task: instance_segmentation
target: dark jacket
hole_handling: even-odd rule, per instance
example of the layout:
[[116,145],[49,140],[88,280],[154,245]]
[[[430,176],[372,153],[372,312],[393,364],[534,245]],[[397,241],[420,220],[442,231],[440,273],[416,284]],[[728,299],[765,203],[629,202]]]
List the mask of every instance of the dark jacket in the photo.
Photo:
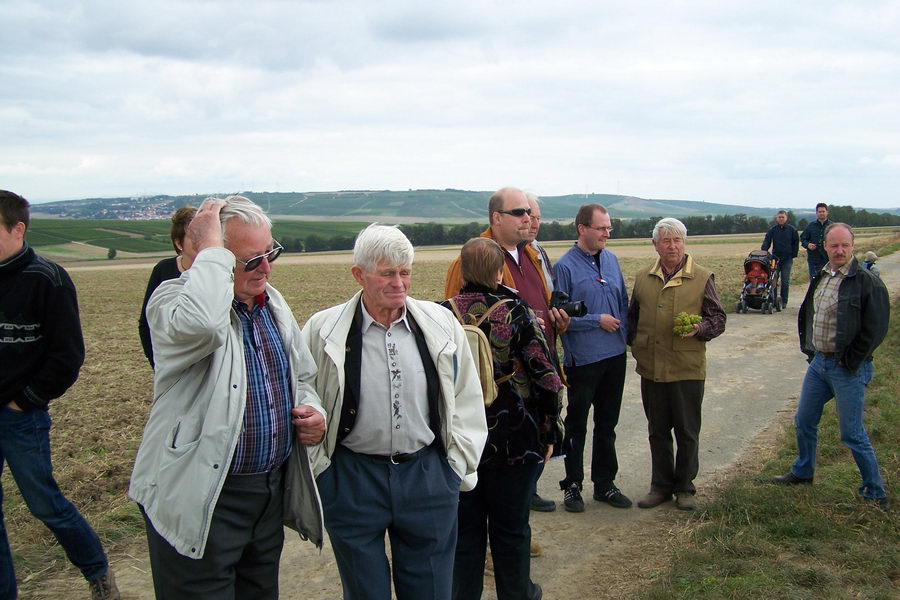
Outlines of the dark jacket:
[[84,359],[84,347],[75,287],[65,270],[55,263],[36,255],[33,249],[25,245],[21,251],[0,263],[0,407],[14,401],[24,410],[47,409],[49,401],[63,395],[76,380]]
[[[479,468],[503,468],[522,463],[536,463],[542,460],[547,444],[559,444],[561,436],[557,426],[558,418],[557,396],[562,384],[556,371],[542,330],[528,305],[510,290],[501,285],[495,290],[473,284],[466,284],[454,299],[461,313],[479,317],[499,300],[510,300],[492,311],[488,319],[480,325],[491,344],[495,380],[512,374],[511,378],[498,384],[498,396],[490,406],[485,407],[488,430],[487,443],[482,454]],[[445,300],[441,305],[450,308],[449,300]]]
[[179,278],[182,272],[178,269],[177,256],[164,259],[155,265],[151,273],[147,286],[141,310],[139,321],[139,334],[144,353],[150,363],[153,368],[154,364],[151,335],[146,313],[147,305],[152,294],[163,281]]
[[[872,360],[872,354],[887,335],[890,309],[888,294],[885,286],[880,279],[864,269],[860,268],[857,259],[853,258],[847,274],[841,283],[838,294],[836,353],[844,367],[855,373],[862,362]],[[813,343],[814,293],[824,277],[818,276],[810,285],[799,311],[798,326],[801,349],[811,360],[815,353]]]
[[[826,228],[834,222],[830,219],[826,219],[825,223],[820,223],[817,218],[811,221],[800,235],[800,243],[807,251],[807,261],[816,264],[820,264],[824,266],[828,261],[828,257],[824,247],[824,233]],[[816,250],[809,250],[808,246],[811,242],[816,245]]]
[[772,247],[772,252],[778,259],[797,258],[799,247],[799,236],[796,229],[792,225],[788,224],[783,225],[777,224],[768,229],[760,249],[767,251]]

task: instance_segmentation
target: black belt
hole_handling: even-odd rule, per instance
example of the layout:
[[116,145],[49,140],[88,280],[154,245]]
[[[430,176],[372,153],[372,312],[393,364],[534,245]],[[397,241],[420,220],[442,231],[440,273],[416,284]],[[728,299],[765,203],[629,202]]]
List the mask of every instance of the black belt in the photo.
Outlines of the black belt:
[[827,358],[833,358],[837,356],[838,355],[834,352],[827,352],[819,351],[819,355],[820,354]]
[[417,451],[410,453],[397,453],[385,456],[381,455],[360,454],[360,455],[376,462],[382,463],[401,464],[417,459],[419,455],[426,451],[431,446],[425,446]]

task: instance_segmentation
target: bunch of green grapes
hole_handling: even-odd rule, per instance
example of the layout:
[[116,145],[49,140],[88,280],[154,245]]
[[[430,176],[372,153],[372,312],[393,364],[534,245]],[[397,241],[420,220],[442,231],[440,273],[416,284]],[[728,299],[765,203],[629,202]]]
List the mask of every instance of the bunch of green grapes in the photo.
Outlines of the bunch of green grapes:
[[692,315],[685,312],[682,312],[675,316],[674,321],[675,326],[672,331],[677,335],[684,335],[692,332],[694,324],[699,323],[703,318],[699,315]]

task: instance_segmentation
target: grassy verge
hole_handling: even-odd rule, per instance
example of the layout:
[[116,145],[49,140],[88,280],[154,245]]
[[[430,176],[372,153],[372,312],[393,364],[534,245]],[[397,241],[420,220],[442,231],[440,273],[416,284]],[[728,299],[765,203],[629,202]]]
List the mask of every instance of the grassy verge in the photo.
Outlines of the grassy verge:
[[[849,451],[841,443],[832,402],[826,408],[820,427],[816,480],[813,486],[784,487],[770,484],[771,476],[787,472],[796,454],[793,425],[785,427],[777,454],[756,473],[738,473],[703,511],[691,517],[677,538],[670,571],[657,577],[641,596],[642,600],[772,598],[811,599],[896,599],[900,585],[900,525],[895,508],[889,513],[853,497],[860,477]],[[875,376],[867,391],[866,425],[877,452],[882,473],[895,504],[900,461],[900,409],[896,401],[900,388],[900,301],[893,305],[889,335],[875,355]]]

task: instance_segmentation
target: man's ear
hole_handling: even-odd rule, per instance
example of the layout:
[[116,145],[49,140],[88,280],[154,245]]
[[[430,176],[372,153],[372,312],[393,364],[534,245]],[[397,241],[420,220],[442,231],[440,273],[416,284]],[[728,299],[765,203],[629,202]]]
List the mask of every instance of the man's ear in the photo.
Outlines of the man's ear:
[[363,269],[359,265],[355,265],[351,267],[351,272],[353,276],[356,280],[361,286],[364,284],[363,273]]

